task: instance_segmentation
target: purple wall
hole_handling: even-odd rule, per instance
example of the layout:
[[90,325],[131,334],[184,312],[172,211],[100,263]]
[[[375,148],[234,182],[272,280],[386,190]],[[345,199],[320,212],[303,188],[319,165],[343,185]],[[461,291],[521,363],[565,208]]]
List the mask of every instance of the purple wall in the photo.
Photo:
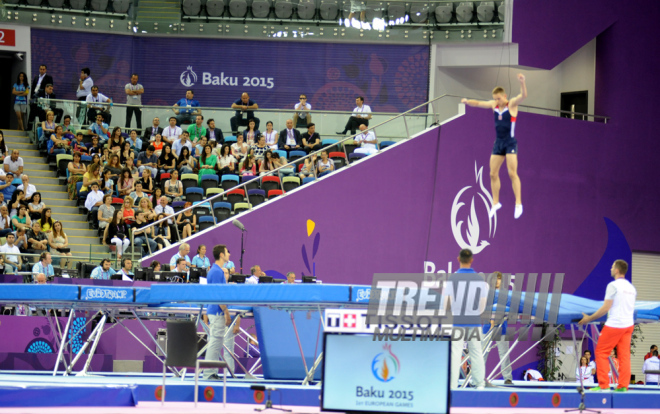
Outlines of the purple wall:
[[[202,106],[229,107],[245,90],[262,108],[288,108],[299,102],[299,93],[306,93],[314,109],[337,110],[353,110],[355,96],[362,95],[373,110],[384,112],[402,112],[425,101],[428,96],[428,46],[392,45],[369,45],[367,49],[358,49],[348,44],[285,42],[277,41],[250,41],[200,38],[150,37],[85,33],[57,30],[32,29],[33,73],[37,73],[39,64],[45,62],[55,82],[57,96],[74,99],[81,67],[90,67],[94,80],[101,92],[121,103],[126,103],[124,87],[134,72],[139,74],[141,83],[146,88],[142,103],[154,105],[172,105],[185,96],[188,86],[195,91],[195,97]],[[219,85],[212,85],[212,78],[205,84],[204,71],[212,77],[218,76]]]

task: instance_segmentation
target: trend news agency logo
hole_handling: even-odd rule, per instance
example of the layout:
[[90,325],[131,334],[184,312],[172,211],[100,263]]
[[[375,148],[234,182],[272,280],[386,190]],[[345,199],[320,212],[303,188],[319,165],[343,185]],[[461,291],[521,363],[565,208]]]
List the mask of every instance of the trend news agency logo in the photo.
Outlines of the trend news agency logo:
[[488,218],[489,228],[489,238],[494,238],[497,225],[497,215],[490,217],[488,213],[491,209],[493,205],[493,200],[491,195],[483,184],[483,166],[477,170],[477,165],[475,161],[475,172],[476,182],[481,190],[477,192],[482,201],[485,208],[478,208],[475,204],[475,197],[472,196],[469,216],[467,218],[466,230],[467,242],[463,237],[462,227],[463,221],[457,221],[457,216],[460,210],[466,203],[458,201],[467,190],[473,187],[469,185],[460,190],[454,199],[451,212],[451,226],[454,237],[458,245],[463,249],[470,249],[473,254],[477,254],[491,244],[485,240],[479,241],[480,235],[480,228],[477,211],[481,214],[485,214]]
[[398,358],[391,350],[391,344],[387,344],[383,346],[384,352],[377,354],[372,361],[372,372],[376,379],[382,382],[388,382],[396,378],[400,370],[400,362]]
[[184,87],[192,87],[197,81],[197,74],[193,71],[192,66],[188,66],[186,71],[182,72],[180,76],[180,81]]

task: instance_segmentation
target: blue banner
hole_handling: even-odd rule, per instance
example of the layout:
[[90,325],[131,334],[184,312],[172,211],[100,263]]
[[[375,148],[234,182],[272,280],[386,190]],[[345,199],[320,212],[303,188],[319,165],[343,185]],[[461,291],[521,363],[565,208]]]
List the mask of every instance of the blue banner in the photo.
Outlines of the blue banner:
[[134,303],[133,288],[105,287],[81,287],[81,295],[80,299],[83,301],[100,302]]

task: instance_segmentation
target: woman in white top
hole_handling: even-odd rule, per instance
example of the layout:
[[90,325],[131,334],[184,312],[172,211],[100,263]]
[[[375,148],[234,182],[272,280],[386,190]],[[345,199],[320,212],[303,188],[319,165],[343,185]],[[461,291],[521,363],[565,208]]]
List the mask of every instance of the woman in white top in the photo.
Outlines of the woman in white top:
[[582,384],[594,384],[594,379],[591,368],[588,363],[588,359],[584,356],[580,358],[580,366],[576,368],[576,382],[580,384],[580,378],[582,378]]
[[317,169],[318,167],[318,174],[327,173],[334,171],[334,161],[328,158],[328,154],[325,150],[321,152],[321,158],[318,162]]
[[231,148],[229,144],[224,144],[221,148],[220,154],[218,157],[218,166],[219,172],[217,173],[221,176],[225,174],[236,174],[236,166],[238,162],[235,157],[231,153]]
[[237,136],[237,142],[231,145],[231,150],[232,154],[239,163],[248,153],[249,146],[244,143],[242,134],[240,132]]
[[299,176],[301,180],[308,177],[315,177],[315,170],[317,162],[317,155],[313,154],[311,157],[305,158],[303,166],[300,171]]
[[266,125],[267,130],[263,133],[266,139],[266,144],[269,148],[273,150],[277,150],[278,148],[278,132],[273,129],[273,123],[269,120]]

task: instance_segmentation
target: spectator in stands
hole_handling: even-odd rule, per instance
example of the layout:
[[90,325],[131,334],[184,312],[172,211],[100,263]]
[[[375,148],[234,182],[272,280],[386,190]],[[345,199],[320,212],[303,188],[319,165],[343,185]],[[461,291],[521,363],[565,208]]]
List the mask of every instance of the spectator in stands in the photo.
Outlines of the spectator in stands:
[[17,77],[17,82],[13,85],[12,94],[15,95],[14,110],[16,114],[18,122],[18,131],[24,131],[25,129],[24,122],[27,123],[27,111],[28,97],[30,93],[30,88],[27,76],[24,72],[20,72]]
[[287,282],[285,283],[290,284],[295,284],[295,279],[296,277],[294,272],[289,272],[286,274]]
[[576,370],[576,377],[578,383],[582,382],[582,384],[594,384],[594,378],[591,370],[589,366],[588,367],[589,362],[586,357],[582,356],[580,359],[580,366]]
[[[193,116],[201,114],[200,103],[194,99],[194,92],[189,88],[186,92],[186,97],[181,99],[175,104],[173,106],[173,110],[176,115],[176,124],[179,125],[186,124],[190,124],[194,122],[194,118]],[[198,109],[191,109],[196,108]]]
[[132,224],[135,220],[135,212],[133,208],[134,202],[133,198],[130,196],[126,196],[120,210],[124,223],[128,225]]
[[[227,269],[227,273],[226,271],[225,274],[227,278],[228,279],[230,275],[235,274],[236,272],[234,263],[228,259],[229,255],[228,253],[227,258],[227,259],[224,265],[223,264],[223,269]],[[226,252],[229,253],[229,251]]]
[[245,283],[248,284],[258,284],[259,282],[259,278],[266,275],[261,269],[259,265],[256,265],[251,268],[251,276],[246,279]]
[[52,218],[52,213],[51,208],[44,208],[38,221],[40,225],[43,232],[47,233],[51,233],[53,228],[54,222]]
[[29,183],[29,178],[27,174],[22,174],[21,177],[22,184],[17,187],[18,190],[22,190],[25,191],[26,195],[26,200],[31,200],[32,196],[36,191],[36,187],[32,184]]
[[[292,165],[287,167],[288,162],[286,158],[278,153],[273,153],[273,158],[276,165],[276,168],[280,168],[279,173],[280,176],[291,176],[295,175],[295,168],[298,168]],[[281,167],[286,167],[285,169]]]
[[[96,121],[90,125],[88,132],[89,135],[93,135],[97,136],[102,144],[108,141],[111,135],[109,129],[109,125],[103,120],[103,116],[100,114],[96,116]],[[118,130],[121,132],[121,129]]]
[[233,157],[239,162],[248,155],[249,146],[246,143],[245,145],[242,133],[237,133],[237,142],[231,145],[231,149]]
[[188,149],[191,154],[192,150],[192,144],[190,140],[189,139],[189,135],[187,131],[183,131],[179,140],[175,141],[172,147],[173,152],[178,156],[180,156],[182,148],[184,147],[188,148]]
[[235,165],[239,164],[237,160],[231,153],[231,147],[229,144],[225,144],[221,147],[220,154],[221,154],[218,158],[218,166],[219,172],[217,173],[221,176],[227,174],[235,174],[236,169]]
[[287,151],[287,157],[290,151],[295,150],[300,150],[302,147],[302,141],[301,136],[299,131],[293,127],[293,120],[289,119],[286,122],[286,129],[282,130],[279,134],[278,149]]
[[27,202],[25,200],[25,193],[21,190],[16,190],[13,194],[11,199],[9,203],[10,214],[12,217],[17,215],[20,205],[27,206]]
[[127,168],[131,173],[133,175],[138,173],[137,167],[135,167],[135,155],[133,151],[130,147],[130,143],[127,141],[125,141],[122,150],[120,154],[120,162],[126,170]]
[[100,164],[91,164],[87,172],[83,176],[83,182],[82,186],[80,190],[81,193],[89,191],[90,186],[95,183],[100,187],[102,181],[102,177],[100,175]]
[[115,245],[118,259],[121,260],[121,258],[130,245],[130,241],[127,236],[129,230],[123,219],[121,210],[117,210],[114,214],[111,222],[105,227],[103,239],[105,245],[109,246],[113,243]]
[[206,136],[207,131],[203,124],[203,119],[204,119],[203,115],[196,115],[194,124],[188,126],[187,131],[189,133],[190,139],[193,143],[197,143],[201,137]]
[[173,268],[177,265],[177,260],[181,258],[185,259],[186,269],[191,266],[191,262],[189,257],[187,256],[190,251],[190,247],[188,243],[180,243],[178,251],[170,260],[170,267]]
[[80,79],[78,87],[76,91],[76,96],[78,101],[85,101],[87,97],[91,92],[92,87],[94,84],[93,80],[91,77],[91,72],[89,68],[82,68],[81,71]]
[[144,92],[144,89],[142,85],[138,83],[138,75],[134,73],[131,76],[131,82],[125,85],[125,90],[127,97],[126,118],[126,129],[130,128],[132,115],[135,114],[137,128],[141,130],[141,117],[142,113],[141,108],[142,104],[141,100],[141,96]]
[[65,154],[71,150],[71,143],[69,139],[64,136],[63,129],[61,125],[57,125],[55,128],[55,133],[50,136],[50,140],[47,145],[48,146],[49,154],[54,155],[61,154]]
[[650,352],[648,353],[644,356],[644,360],[646,360],[652,357],[653,355],[653,351],[655,351],[659,348],[655,344],[650,346]]
[[353,152],[363,154],[370,155],[374,154],[378,152],[378,141],[373,131],[367,129],[366,125],[363,124],[359,126],[361,133],[355,136],[354,140],[354,144],[360,146],[360,148],[356,148]]
[[157,174],[158,170],[158,158],[155,154],[155,149],[153,145],[149,145],[146,150],[142,152],[138,155],[137,162],[138,171],[139,171],[141,175],[144,170],[149,170],[153,178],[155,178]]
[[[158,250],[160,250],[164,247],[170,247],[171,235],[170,228],[167,221],[163,221],[152,227],[154,234],[154,241],[156,241],[158,246]],[[156,221],[160,220],[166,217],[166,215],[162,213],[157,216]]]
[[130,193],[130,197],[134,200],[134,205],[137,207],[142,199],[144,199],[148,200],[149,195],[144,192],[143,191],[143,186],[141,181],[137,181],[135,184],[135,191],[134,191]]
[[176,170],[177,161],[177,157],[173,153],[170,145],[165,143],[163,147],[163,151],[158,159],[158,168],[161,174],[170,173]]
[[[143,142],[151,142],[155,141],[156,135],[163,133],[163,128],[159,126],[160,121],[158,117],[155,117],[152,122],[152,126],[145,128],[144,134],[142,138]],[[176,124],[176,118],[175,120],[175,126]]]
[[91,185],[91,190],[88,194],[85,203],[85,207],[89,212],[90,217],[97,217],[99,209],[103,202],[104,193],[99,190],[99,185],[98,181],[93,181]]
[[88,122],[93,123],[97,119],[97,115],[101,114],[105,123],[110,123],[111,119],[110,108],[113,102],[112,99],[98,92],[98,86],[91,86],[91,93],[86,98],[88,111],[87,112]]
[[[80,132],[75,135],[75,139],[72,143],[73,151],[76,152],[87,154],[89,150],[87,146],[83,141],[83,134],[84,133]],[[64,127],[63,130],[64,132]]]
[[40,285],[44,285],[47,284],[47,279],[44,273],[38,273],[36,276],[36,284]]
[[[608,374],[610,383],[616,383],[618,380],[618,373],[620,372],[620,368],[619,361],[617,357],[617,353],[616,348],[613,348],[610,355],[610,359],[611,361],[609,370]],[[613,365],[616,372],[617,372],[617,376],[615,377],[612,369],[612,365]]]
[[153,260],[150,265],[150,266],[154,271],[155,272],[160,272],[161,266],[160,262]]
[[40,274],[45,276],[46,278],[54,276],[54,270],[52,264],[52,258],[50,253],[46,251],[47,252],[42,252],[40,256],[38,261],[32,266],[32,272],[34,277],[34,273],[38,275]]
[[178,179],[179,175],[178,170],[172,171],[170,179],[165,182],[164,187],[165,196],[172,201],[182,201],[183,193],[183,187],[182,182]]
[[643,371],[646,375],[645,377],[646,385],[658,385],[660,376],[657,374],[646,374],[647,371],[656,371],[660,370],[660,360],[658,357],[658,351],[656,346],[656,349],[652,351],[652,356],[644,361],[643,367]]
[[152,194],[153,192],[154,185],[154,181],[151,176],[150,171],[149,169],[144,169],[141,173],[141,178],[135,183],[141,183],[142,185],[142,189],[148,196]]
[[214,141],[220,145],[224,144],[224,136],[221,129],[216,127],[214,119],[210,119],[206,122],[208,127],[206,132],[206,136],[209,142]]
[[137,213],[143,212],[145,220],[149,222],[153,221],[157,215],[154,210],[151,200],[149,200],[146,196],[139,201],[137,209]]
[[[47,69],[46,65],[39,65],[39,73],[33,79],[31,86],[31,97],[30,112],[28,122],[28,124],[31,124],[39,113],[38,106],[38,102],[35,100],[41,96],[39,95],[44,95],[43,93],[47,85],[52,85],[54,84],[52,76],[47,74]],[[51,99],[55,99],[54,95]]]
[[269,171],[276,169],[279,165],[275,162],[273,158],[273,154],[271,150],[267,150],[265,154],[259,168],[259,175],[264,176],[262,175],[267,175]]
[[192,260],[192,266],[198,268],[203,268],[210,271],[210,262],[209,258],[205,256],[206,250],[206,246],[202,244],[198,246],[197,250],[197,254]]
[[[235,116],[230,119],[230,122],[232,133],[237,134],[239,126],[248,126],[248,120],[254,120],[256,129],[258,129],[260,120],[254,116],[254,110],[258,109],[258,104],[250,99],[248,92],[244,92],[241,96],[241,98],[235,101],[231,106],[231,108],[236,110]],[[248,117],[244,117],[245,114]]]
[[[67,115],[64,118],[62,125],[65,136],[71,136],[76,137],[77,135],[76,131],[74,127],[71,123],[71,116]],[[56,120],[58,119],[60,118],[56,118]]]
[[258,138],[261,134],[259,130],[256,127],[256,122],[252,119],[248,119],[248,126],[243,132],[244,140],[248,146],[252,146],[256,144]]
[[118,188],[119,196],[121,197],[129,195],[134,189],[134,182],[133,178],[129,169],[123,169],[120,178],[118,182]]
[[[155,227],[150,227],[145,230],[139,230],[143,227],[148,224],[147,216],[145,212],[146,211],[138,210],[135,222],[131,226],[133,229],[133,234],[134,246],[137,248],[141,248],[142,255],[145,256],[158,250],[156,241],[151,238],[152,230]],[[143,246],[148,244],[148,247],[141,247]],[[146,201],[142,198],[142,202]]]
[[311,123],[307,125],[307,132],[302,135],[302,140],[303,148],[306,152],[308,154],[315,151],[321,149],[321,142],[320,135],[315,132],[315,123]]
[[158,157],[160,156],[163,150],[164,145],[168,145],[163,141],[162,136],[161,134],[157,134],[154,141],[150,142],[150,146],[154,146],[154,154]]
[[[9,156],[8,148],[5,142],[4,135],[2,131],[0,131],[0,158],[4,159],[8,154]],[[4,171],[0,170],[0,176],[3,175]]]
[[345,135],[350,129],[351,135],[354,135],[359,126],[363,125],[368,126],[369,124],[369,120],[372,117],[371,112],[371,108],[367,105],[364,104],[364,99],[361,95],[356,98],[356,106],[343,131],[336,133],[340,135]]
[[6,174],[10,172],[13,173],[14,177],[19,177],[23,172],[23,167],[24,163],[22,158],[19,155],[19,150],[14,149],[10,156],[5,156],[3,163],[3,168]]
[[197,141],[197,145],[194,146],[194,154],[195,158],[199,160],[200,157],[203,152],[203,148],[208,144],[208,139],[204,136],[203,136]]
[[41,142],[46,141],[51,135],[55,133],[55,128],[57,124],[54,119],[55,117],[54,112],[50,111],[46,111],[44,119],[42,122],[42,136],[39,138]]
[[107,225],[111,222],[116,208],[112,204],[112,195],[103,195],[103,204],[99,206],[97,214],[97,218],[99,225],[100,230],[104,230]]
[[21,228],[25,228],[27,232],[27,230],[31,228],[32,222],[30,218],[27,214],[27,209],[25,205],[21,204],[18,208],[18,214],[12,217],[12,223],[14,230]]
[[149,198],[153,206],[154,202],[157,204],[159,199],[164,195],[162,188],[159,186],[157,186],[154,190],[153,195]]
[[134,151],[136,157],[139,152],[142,151],[143,142],[142,141],[139,137],[136,130],[131,130],[129,136],[129,138],[125,140],[130,144],[130,148]]
[[69,174],[67,189],[69,200],[74,200],[76,196],[76,187],[78,182],[83,181],[83,177],[87,170],[85,166],[81,161],[81,153],[76,150],[73,154],[73,160],[69,162],[67,167]]
[[169,127],[164,129],[162,133],[162,139],[172,146],[177,140],[179,140],[183,132],[181,128],[177,124],[177,117],[169,117]]
[[108,144],[108,148],[109,148],[111,153],[118,154],[118,156],[123,148],[123,145],[125,140],[121,134],[121,127],[115,127],[112,131]]
[[294,108],[296,111],[293,118],[293,122],[296,128],[301,127],[308,127],[312,122],[312,115],[308,112],[312,109],[311,104],[307,103],[307,98],[305,94],[301,94],[299,99],[299,103],[295,104]]
[[170,230],[168,239],[171,240],[173,239],[174,230],[173,225],[174,227],[174,222],[171,216],[174,216],[174,211],[172,207],[168,205],[168,198],[163,196],[159,200],[159,204],[153,209],[160,217],[161,213],[166,217],[168,217],[167,224],[170,228]]
[[266,124],[266,130],[264,133],[264,135],[266,139],[266,145],[272,150],[277,150],[278,148],[278,132],[273,129],[273,125],[272,121],[268,121]]
[[116,273],[111,267],[111,261],[108,259],[102,259],[99,266],[93,269],[90,275],[90,279],[95,279],[110,280],[111,276]]
[[592,373],[592,375],[596,375],[596,365],[595,361],[592,361],[591,358],[591,353],[588,349],[583,352],[583,356],[587,358],[588,364],[588,365],[591,369]]
[[15,235],[11,233],[6,235],[6,243],[0,247],[0,253],[2,253],[3,260],[4,264],[4,274],[14,274],[21,267],[22,263],[21,257],[19,256],[20,252],[19,248],[14,245],[15,239]]
[[41,195],[38,191],[33,194],[32,200],[28,204],[28,213],[33,220],[40,219],[43,211],[46,205],[41,201]]
[[181,175],[186,174],[193,173],[196,168],[197,162],[194,157],[191,156],[190,149],[185,145],[181,150],[180,154],[177,160],[177,167]]
[[9,215],[9,211],[7,206],[0,206],[0,237],[4,237],[13,231],[12,226],[11,219]]
[[27,236],[30,253],[40,254],[48,249],[48,237],[45,232],[41,231],[41,226],[37,220],[32,223],[31,229],[27,231]]
[[316,167],[319,174],[327,173],[331,172],[335,170],[335,162],[328,158],[328,151],[323,150],[321,153],[321,158],[318,162]]
[[[197,223],[197,218],[191,209],[187,211],[185,211],[177,216],[176,223],[178,228],[181,233],[181,238],[185,239],[195,232]],[[184,205],[184,209],[192,207],[192,203],[187,201]]]
[[266,140],[264,136],[263,135],[259,135],[257,139],[257,143],[251,147],[252,154],[253,154],[256,159],[260,161],[263,160],[263,159],[265,152],[269,150],[269,148],[266,144]]
[[310,157],[305,158],[303,166],[299,174],[301,180],[308,177],[315,177],[316,175],[315,173],[318,162],[318,159],[316,153]]
[[16,187],[12,185],[12,182],[14,177],[13,173],[8,173],[1,178],[0,179],[0,189],[2,193],[5,200],[11,200],[12,196],[16,189]]
[[132,271],[133,263],[132,265],[132,260],[128,258],[125,258],[121,260],[122,267],[118,273],[122,275],[122,281],[127,281],[132,282],[134,277],[135,277],[134,273]]
[[211,145],[206,145],[204,148],[200,158],[199,169],[199,182],[200,188],[203,175],[214,175],[218,163],[217,157],[213,152]]
[[247,155],[249,156],[246,156],[241,169],[240,171],[240,175],[245,176],[252,176],[256,175],[256,162],[254,161],[254,157],[251,155]]
[[[118,183],[119,178],[121,175],[123,170],[120,161],[119,155],[115,154],[111,154],[109,157],[109,161],[107,165],[106,164],[103,171],[107,170],[111,172],[110,178],[114,180],[114,181]],[[88,172],[91,167],[90,165]],[[82,185],[85,186],[85,184]],[[100,170],[100,165],[99,168]]]
[[90,155],[97,154],[100,156],[103,154],[103,146],[100,145],[98,135],[97,137],[96,135],[92,137],[92,142],[87,144],[88,146],[88,152]]
[[[63,256],[71,256],[71,254],[68,242],[68,237],[63,230],[63,226],[60,221],[56,221],[53,225],[53,232],[49,236],[49,243],[50,247],[56,250]],[[66,267],[71,268],[73,264],[73,261],[69,259],[70,260],[65,260],[61,263],[61,267]]]

